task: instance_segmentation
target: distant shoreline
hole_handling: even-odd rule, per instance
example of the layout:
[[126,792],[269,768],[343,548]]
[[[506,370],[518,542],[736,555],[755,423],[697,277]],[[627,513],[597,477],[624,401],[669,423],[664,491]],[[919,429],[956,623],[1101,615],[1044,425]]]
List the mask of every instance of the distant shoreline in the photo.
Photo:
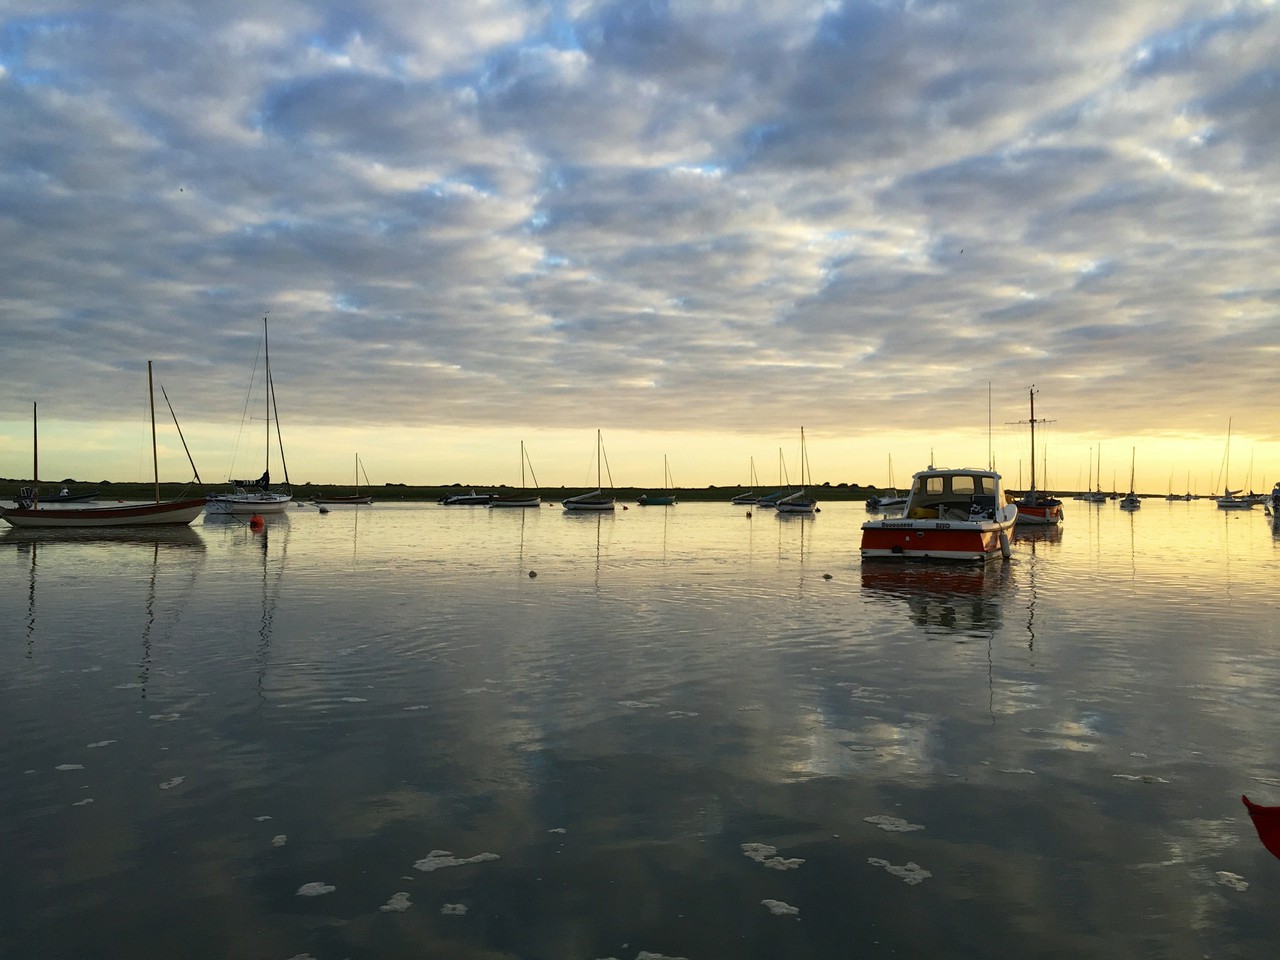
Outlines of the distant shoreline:
[[[508,494],[517,489],[507,485],[484,486],[456,483],[444,485],[417,485],[389,483],[380,486],[360,487],[360,494],[372,496],[376,502],[435,502],[444,496],[472,490]],[[41,494],[54,497],[65,485],[72,494],[99,491],[98,500],[106,502],[114,500],[151,500],[154,494],[154,484],[147,482],[87,482],[68,480],[40,482]],[[727,501],[753,488],[763,496],[778,489],[777,485],[762,485],[755,488],[736,486],[693,488],[676,488],[670,491],[677,499],[692,502]],[[808,488],[820,502],[863,501],[876,492],[876,488],[854,485],[812,485]],[[356,492],[351,484],[323,484],[305,483],[291,486],[295,500],[305,502],[315,497],[349,496]],[[226,491],[227,484],[189,484],[161,482],[161,500]],[[554,503],[595,488],[571,487],[549,487],[537,490],[544,503]],[[614,487],[609,491],[621,502],[635,501],[641,494],[659,492],[655,487]],[[0,479],[0,500],[13,500],[21,488],[31,484],[30,480]]]

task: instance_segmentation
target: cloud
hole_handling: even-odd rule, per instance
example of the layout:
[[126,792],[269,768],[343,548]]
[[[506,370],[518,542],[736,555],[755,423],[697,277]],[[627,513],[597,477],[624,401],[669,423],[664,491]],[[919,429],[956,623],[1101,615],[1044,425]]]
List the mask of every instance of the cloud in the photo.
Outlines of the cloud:
[[67,420],[124,419],[136,413],[136,385],[123,375],[153,357],[207,424],[235,422],[266,311],[272,318],[278,388],[298,425],[375,424],[387,432],[428,423],[464,428],[509,421],[515,429],[658,423],[671,430],[792,434],[801,410],[812,429],[849,430],[849,410],[875,409],[884,429],[973,427],[971,394],[974,382],[1044,386],[1080,435],[1149,429],[1150,410],[1161,410],[1161,429],[1207,431],[1276,382],[1276,213],[1263,201],[1276,178],[1278,14],[1267,4],[925,3],[420,3],[368,1],[351,4],[12,4],[0,23],[0,226],[0,397],[11,412],[42,396]]

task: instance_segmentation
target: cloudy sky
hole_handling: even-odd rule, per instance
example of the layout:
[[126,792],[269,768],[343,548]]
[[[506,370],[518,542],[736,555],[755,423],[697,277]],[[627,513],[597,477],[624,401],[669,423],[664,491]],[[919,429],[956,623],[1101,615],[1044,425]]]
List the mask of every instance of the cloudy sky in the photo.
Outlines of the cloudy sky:
[[[1076,486],[1100,444],[1105,486],[1125,486],[1132,456],[1145,489],[1216,484],[1232,417],[1231,480],[1259,487],[1280,476],[1280,317],[1280,11],[1273,2],[812,0],[362,0],[6,2],[0,20],[0,476],[30,476],[32,402],[39,402],[41,477],[130,480],[149,476],[145,362],[153,359],[205,481],[250,473],[263,461],[261,412],[248,391],[268,314],[272,365],[291,479],[342,482],[359,452],[372,481],[517,483],[522,439],[543,485],[588,483],[598,428],[618,484],[659,485],[666,454],[678,484],[743,483],[753,457],[762,479],[777,479],[779,447],[795,475],[803,425],[816,481],[885,482],[891,456],[900,482],[928,461],[985,464],[991,454],[1008,478],[1029,470],[1026,391],[1034,382],[1051,485]],[[189,476],[176,435],[161,424],[165,476]]]

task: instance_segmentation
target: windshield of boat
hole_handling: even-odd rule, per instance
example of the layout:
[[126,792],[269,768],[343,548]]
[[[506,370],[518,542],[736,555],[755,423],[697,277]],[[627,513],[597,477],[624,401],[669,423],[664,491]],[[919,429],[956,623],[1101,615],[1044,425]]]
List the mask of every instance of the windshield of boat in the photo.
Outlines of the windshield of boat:
[[968,503],[974,495],[994,497],[996,493],[995,476],[980,474],[953,474],[949,473],[922,476],[915,479],[911,495],[913,506],[925,506],[962,501]]

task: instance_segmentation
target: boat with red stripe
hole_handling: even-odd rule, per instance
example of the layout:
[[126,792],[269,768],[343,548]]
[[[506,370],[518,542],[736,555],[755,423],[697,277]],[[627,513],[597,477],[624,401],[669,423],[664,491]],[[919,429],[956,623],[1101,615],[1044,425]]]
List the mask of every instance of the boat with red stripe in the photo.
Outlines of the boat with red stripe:
[[1007,502],[1000,485],[1000,475],[993,470],[968,468],[947,469],[931,467],[914,475],[911,489],[902,515],[862,523],[861,556],[864,561],[922,559],[982,563],[997,557],[1010,558],[1010,540],[1020,512],[1015,505]]

